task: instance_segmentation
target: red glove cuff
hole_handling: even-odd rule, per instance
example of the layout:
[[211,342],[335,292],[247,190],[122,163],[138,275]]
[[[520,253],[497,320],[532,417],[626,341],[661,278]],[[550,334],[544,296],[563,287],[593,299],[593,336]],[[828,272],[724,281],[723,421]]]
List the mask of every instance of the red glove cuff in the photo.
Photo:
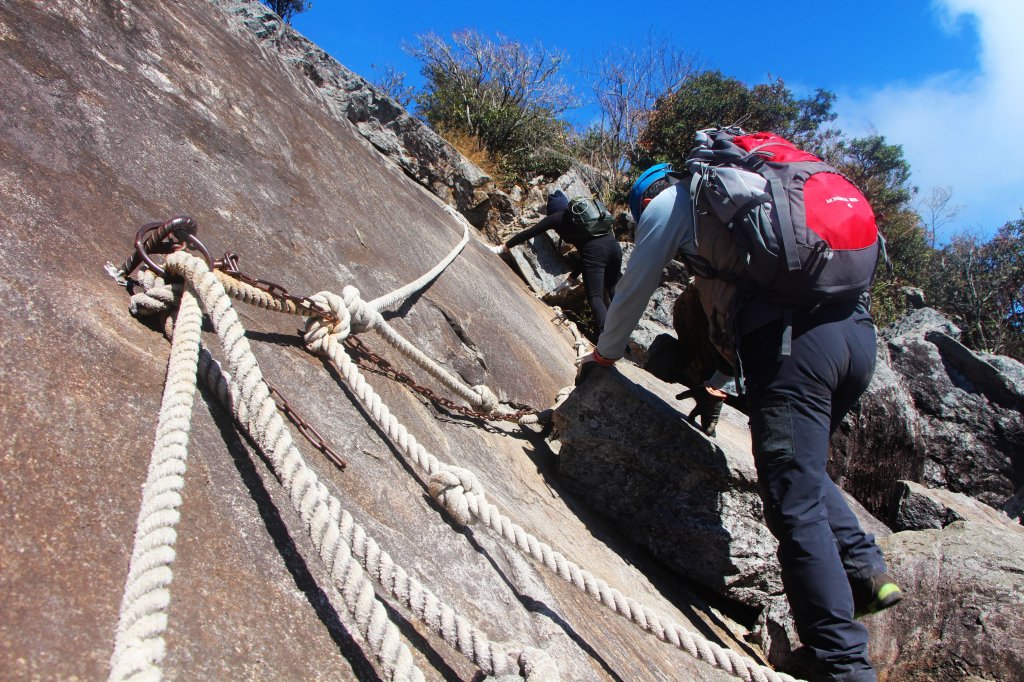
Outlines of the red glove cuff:
[[593,352],[594,360],[600,365],[604,367],[609,367],[615,364],[616,360],[606,358],[600,355],[596,347]]

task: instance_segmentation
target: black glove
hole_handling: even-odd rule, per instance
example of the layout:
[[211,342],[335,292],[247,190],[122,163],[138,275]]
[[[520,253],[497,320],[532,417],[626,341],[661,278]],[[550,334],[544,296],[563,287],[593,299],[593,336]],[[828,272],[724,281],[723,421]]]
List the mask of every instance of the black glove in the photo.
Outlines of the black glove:
[[699,386],[676,395],[676,399],[694,398],[696,405],[687,417],[690,422],[697,426],[697,417],[699,416],[701,430],[710,437],[715,437],[717,425],[725,399],[711,394],[705,386]]

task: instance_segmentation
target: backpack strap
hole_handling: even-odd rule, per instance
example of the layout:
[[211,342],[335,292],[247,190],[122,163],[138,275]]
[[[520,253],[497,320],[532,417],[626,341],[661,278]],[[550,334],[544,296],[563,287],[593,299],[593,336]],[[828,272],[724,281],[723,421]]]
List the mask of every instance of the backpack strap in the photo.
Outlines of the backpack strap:
[[792,271],[800,270],[801,266],[796,244],[794,227],[787,196],[786,196],[782,180],[771,168],[766,165],[759,171],[768,179],[772,194],[775,199],[773,204],[778,212],[781,225],[780,230],[786,256],[787,270]]
[[771,194],[763,193],[753,197],[737,208],[733,220],[728,224],[731,229],[736,219],[741,218],[749,211],[759,205],[773,202],[773,198]]
[[704,168],[693,169],[689,188],[690,196],[690,202],[692,214],[692,224],[695,231],[699,220],[697,208],[697,198],[704,180]]
[[754,153],[743,158],[743,164],[765,177],[769,184],[774,206],[778,214],[780,222],[780,231],[786,258],[786,263],[788,271],[796,271],[802,269],[797,249],[792,217],[787,196],[786,196],[782,180],[772,167],[766,164],[761,156]]
[[884,263],[889,273],[890,277],[895,277],[895,272],[894,267],[887,253],[887,242],[881,231],[879,229],[878,236],[878,242],[880,249],[880,256]]
[[793,311],[789,309],[784,309],[782,314],[783,328],[779,351],[779,359],[791,356],[792,346],[793,320]]

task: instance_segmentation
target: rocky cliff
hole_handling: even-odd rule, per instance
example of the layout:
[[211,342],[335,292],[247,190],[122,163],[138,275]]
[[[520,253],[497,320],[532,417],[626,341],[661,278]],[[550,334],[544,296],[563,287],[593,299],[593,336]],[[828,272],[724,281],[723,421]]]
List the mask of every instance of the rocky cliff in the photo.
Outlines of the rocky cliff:
[[[187,213],[213,258],[234,251],[239,271],[298,298],[355,287],[365,302],[389,294],[428,272],[462,242],[466,224],[440,200],[479,207],[478,181],[448,180],[447,164],[463,164],[435,135],[422,138],[443,151],[442,160],[412,152],[381,153],[387,141],[369,139],[357,113],[311,79],[328,60],[275,22],[257,2],[17,0],[0,4],[0,58],[5,94],[0,104],[0,248],[6,267],[2,279],[0,505],[0,679],[101,679],[107,677],[123,600],[164,387],[169,351],[160,323],[131,315],[128,292],[103,267],[127,259],[139,226]],[[460,628],[445,630],[436,609],[424,625],[411,608],[382,588],[370,623],[351,613],[343,581],[319,560],[324,544],[311,538],[302,503],[283,491],[294,475],[256,447],[266,433],[247,435],[213,392],[202,387],[192,412],[175,516],[162,667],[168,679],[388,679],[390,670],[377,656],[383,619],[391,622],[426,679],[478,679],[483,668],[470,654],[485,644]],[[729,679],[723,670],[645,632],[484,526],[457,527],[429,493],[428,476],[407,453],[408,439],[383,430],[332,363],[303,349],[303,320],[236,301],[232,304],[263,376],[348,465],[341,471],[295,431],[294,443],[316,480],[396,564],[493,643],[547,652],[563,679]],[[390,364],[360,371],[382,403],[431,456],[475,472],[491,505],[600,582],[727,651],[758,655],[669,574],[561,487],[544,440],[529,427],[467,415],[429,396],[475,408],[371,331],[360,340]],[[381,318],[461,385],[490,387],[505,411],[550,405],[573,376],[573,339],[475,233],[449,266]],[[223,345],[207,321],[202,340],[223,363],[239,339]],[[395,114],[395,139],[413,128],[411,119]],[[412,391],[396,370],[429,392]]]
[[[535,295],[548,287],[534,248],[514,254],[533,291],[483,245],[533,219],[539,183],[510,197],[413,117],[289,28],[256,0],[155,0],[149,3],[14,0],[0,5],[0,60],[6,91],[0,102],[0,209],[3,327],[0,337],[0,510],[0,679],[100,679],[108,676],[119,624],[133,617],[139,585],[159,582],[152,619],[135,620],[162,643],[141,655],[171,679],[417,679],[479,679],[491,675],[566,680],[720,680],[774,674],[760,663],[784,664],[793,644],[755,489],[744,416],[728,409],[715,442],[688,427],[668,386],[627,363],[568,396],[555,413],[555,433],[499,416],[552,406],[572,381],[576,339]],[[1020,529],[955,498],[914,488],[897,516],[913,528],[884,539],[908,604],[870,622],[882,679],[1009,679],[1024,666],[1020,645]],[[188,214],[155,261],[196,279],[206,321],[192,330],[240,386],[227,397],[201,379],[190,420],[166,442],[156,436],[165,387],[181,385],[163,333],[170,314],[187,346],[190,297],[136,269],[126,286],[109,276],[132,252],[137,229]],[[929,370],[979,399],[950,414],[1010,404],[1014,389],[949,342],[941,329],[916,347],[940,349]],[[943,465],[927,484],[949,483],[975,470],[992,503],[1020,483],[1014,460],[994,458],[975,468]],[[633,347],[637,361],[670,322],[672,288],[656,299]],[[201,273],[203,261],[162,253],[183,246],[201,256],[187,229],[195,220],[195,236],[222,265],[218,285]],[[153,532],[161,540],[145,580],[134,582],[128,567]],[[153,471],[165,476],[171,508],[147,517]],[[176,451],[171,472],[151,465],[152,452]],[[861,463],[882,434],[877,428],[858,440]],[[282,410],[253,406],[274,385]],[[928,397],[923,380],[913,390],[917,405],[945,405]],[[237,287],[235,298],[215,298],[219,286]],[[860,510],[879,537],[889,530]],[[304,425],[279,435],[288,416]],[[908,433],[921,433],[908,406]],[[430,271],[419,287],[390,299]],[[232,360],[244,345],[252,359]]]

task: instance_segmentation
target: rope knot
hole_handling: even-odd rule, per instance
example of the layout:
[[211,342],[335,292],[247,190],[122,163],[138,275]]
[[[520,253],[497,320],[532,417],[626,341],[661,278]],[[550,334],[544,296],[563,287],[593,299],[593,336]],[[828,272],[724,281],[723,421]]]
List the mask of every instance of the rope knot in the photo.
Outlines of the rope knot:
[[472,387],[474,392],[477,394],[479,408],[486,413],[492,413],[499,407],[499,400],[494,394],[486,385],[480,384]]
[[132,315],[137,316],[153,315],[169,311],[178,306],[184,285],[179,282],[170,284],[149,269],[141,270],[141,278],[142,291],[131,295],[129,302],[129,310]]
[[332,313],[337,321],[332,321],[319,317],[307,317],[304,338],[306,346],[314,352],[324,349],[328,340],[332,338],[335,342],[339,342],[348,337],[351,331],[351,317],[342,297],[328,291],[321,291],[309,298],[320,309]]
[[553,658],[544,650],[533,648],[525,648],[519,653],[518,662],[523,678],[529,682],[558,682],[560,678],[557,666]]
[[467,526],[472,520],[469,495],[478,498],[478,502],[484,499],[484,489],[474,474],[469,470],[457,467],[449,467],[444,470],[435,473],[430,476],[428,484],[429,492],[436,502],[447,510],[455,522],[460,526]]
[[379,313],[361,298],[358,289],[351,285],[346,285],[342,291],[342,297],[351,319],[352,333],[358,334],[376,327]]

